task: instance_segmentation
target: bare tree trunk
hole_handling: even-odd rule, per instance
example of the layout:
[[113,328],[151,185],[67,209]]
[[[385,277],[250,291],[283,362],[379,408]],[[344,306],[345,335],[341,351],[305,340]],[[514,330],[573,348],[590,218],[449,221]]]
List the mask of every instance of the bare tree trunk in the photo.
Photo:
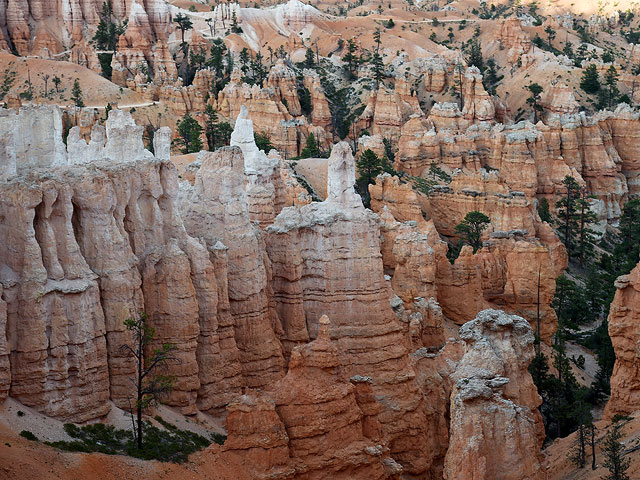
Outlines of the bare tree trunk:
[[595,439],[595,425],[591,424],[591,439],[592,459],[592,470],[596,470],[597,466],[596,460]]
[[139,337],[138,346],[138,371],[137,394],[137,401],[136,405],[137,409],[137,443],[138,449],[142,449],[142,406],[143,398],[142,392],[143,370],[143,354],[144,356],[143,347],[143,333],[141,333]]

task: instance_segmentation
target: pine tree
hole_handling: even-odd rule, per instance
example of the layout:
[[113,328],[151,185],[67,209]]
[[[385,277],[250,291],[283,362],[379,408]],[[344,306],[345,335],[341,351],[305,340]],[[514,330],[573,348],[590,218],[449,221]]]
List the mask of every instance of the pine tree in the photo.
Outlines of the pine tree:
[[556,203],[556,207],[558,214],[558,223],[560,236],[570,256],[574,252],[576,241],[575,241],[578,230],[578,200],[580,196],[580,187],[573,177],[567,175],[563,181],[563,183],[566,189],[566,193],[564,197]]
[[609,471],[609,475],[603,478],[606,480],[630,480],[630,477],[626,474],[631,462],[629,458],[623,458],[624,446],[620,441],[622,437],[621,431],[622,425],[619,423],[614,423],[610,433],[605,439],[602,451],[605,458],[603,464]]
[[251,63],[251,68],[253,72],[253,78],[256,85],[262,86],[263,83],[267,76],[267,71],[263,62],[263,56],[259,51],[255,56]]
[[205,123],[205,134],[207,141],[209,151],[214,151],[217,146],[216,138],[218,119],[218,115],[216,110],[210,104],[206,106],[205,111],[206,118]]
[[537,211],[542,221],[549,223],[551,223],[552,218],[551,216],[549,203],[547,199],[543,197],[539,202]]
[[183,154],[198,152],[202,149],[202,140],[199,138],[202,132],[202,128],[196,119],[195,119],[187,112],[184,117],[178,122],[177,127],[178,137],[174,140],[177,144],[182,146],[181,150]]
[[577,254],[579,259],[580,266],[583,266],[585,257],[589,254],[592,253],[595,242],[595,233],[589,226],[597,222],[597,217],[595,213],[591,211],[588,199],[591,198],[587,194],[586,186],[580,189],[580,197],[577,203],[579,208],[579,217]]
[[574,53],[572,44],[569,42],[565,42],[563,49],[563,54],[568,57],[570,58],[574,58],[575,54]]
[[547,34],[547,43],[549,50],[553,51],[554,49],[553,45],[552,43],[556,36],[556,32],[555,31],[549,24],[545,29],[545,33]]
[[61,83],[61,79],[58,75],[54,75],[53,79],[52,80],[54,84],[56,91],[56,93],[59,93],[59,88]]
[[85,105],[83,99],[83,93],[78,79],[75,79],[73,85],[71,95],[71,99],[76,107],[84,107]]
[[133,432],[139,451],[143,446],[143,429],[142,414],[143,410],[158,403],[161,396],[170,392],[173,388],[174,378],[164,375],[157,375],[157,370],[167,367],[170,362],[181,362],[173,353],[176,349],[176,345],[165,343],[159,348],[154,350],[150,356],[145,355],[154,339],[155,333],[154,329],[147,324],[147,316],[143,313],[137,318],[129,318],[124,321],[126,329],[131,332],[134,340],[133,345],[123,344],[121,348],[126,354],[134,359],[137,365],[135,376],[130,378],[136,389],[135,409],[137,414],[137,429]]
[[308,47],[305,54],[305,60],[304,64],[306,68],[312,68],[315,64],[315,55],[313,50],[309,47]]
[[174,19],[174,23],[176,23],[178,28],[181,32],[181,43],[184,47],[185,43],[185,35],[186,31],[193,29],[193,23],[189,17],[179,12]]
[[607,95],[607,105],[610,109],[614,105],[619,95],[619,91],[617,86],[618,80],[618,75],[615,67],[612,64],[608,69],[606,73],[604,78],[606,87]]
[[352,37],[351,39],[347,40],[347,51],[343,57],[343,61],[347,63],[347,71],[349,78],[352,78],[354,74],[355,66],[357,59],[355,54],[357,50],[357,46],[355,41]]
[[481,233],[490,225],[490,218],[484,214],[478,211],[472,211],[467,213],[463,221],[455,227],[455,232],[462,237],[465,242],[472,246],[474,254],[482,247]]
[[254,140],[258,149],[263,151],[266,153],[268,153],[275,148],[271,142],[269,136],[265,134],[254,132]]
[[246,77],[249,71],[250,65],[250,57],[248,49],[245,46],[241,51],[239,55],[240,67],[241,70],[245,76]]
[[215,74],[215,78],[212,81],[212,93],[216,98],[219,90],[218,80],[222,78],[224,67],[223,61],[226,50],[227,52],[226,44],[219,38],[214,39],[210,48],[210,52],[211,56],[207,63],[213,70]]
[[600,89],[600,85],[598,72],[595,64],[590,64],[585,69],[581,78],[580,86],[586,93],[591,94],[597,93]]
[[240,34],[242,33],[242,29],[238,24],[237,16],[235,10],[234,10],[232,14],[231,31],[233,33]]
[[537,123],[538,119],[538,112],[543,110],[542,106],[539,103],[540,99],[540,95],[544,89],[540,85],[536,83],[531,83],[527,87],[531,94],[527,99],[527,104],[531,105],[534,115],[534,123]]
[[320,151],[314,135],[311,131],[307,137],[305,146],[301,153],[300,158],[314,158],[319,156]]
[[371,61],[373,69],[374,77],[376,84],[376,91],[379,87],[380,83],[384,78],[384,65],[380,51],[381,38],[380,33],[380,28],[378,27],[374,33],[374,39],[376,43],[376,48],[372,57]]
[[366,149],[360,156],[357,162],[357,166],[358,178],[356,184],[358,192],[362,198],[365,206],[369,208],[370,202],[370,196],[368,190],[368,185],[375,183],[375,178],[384,171],[383,161],[370,149]]
[[490,58],[487,62],[487,66],[483,75],[483,84],[487,92],[491,95],[496,95],[496,89],[501,80],[505,77],[501,75],[498,77],[497,71],[496,64],[493,58]]
[[483,59],[481,46],[476,36],[471,41],[470,45],[467,52],[467,57],[466,59],[469,66],[476,66],[482,74],[485,68]]

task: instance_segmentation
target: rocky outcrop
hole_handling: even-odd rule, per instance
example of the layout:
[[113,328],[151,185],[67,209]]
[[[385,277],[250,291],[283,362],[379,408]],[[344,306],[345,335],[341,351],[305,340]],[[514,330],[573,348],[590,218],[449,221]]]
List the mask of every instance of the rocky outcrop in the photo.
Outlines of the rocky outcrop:
[[410,84],[403,79],[399,79],[396,83],[396,89],[391,91],[381,86],[378,91],[372,92],[368,101],[367,105],[358,122],[358,128],[365,129],[374,134],[379,134],[386,138],[393,136],[397,137],[403,124],[413,115],[422,115],[422,111],[419,105],[418,100],[415,94],[411,89]]
[[630,274],[619,277],[616,281],[615,285],[617,289],[614,300],[611,305],[608,319],[610,335],[616,358],[611,380],[611,395],[605,410],[605,416],[609,418],[616,414],[630,414],[640,408],[640,353],[638,347],[640,343],[640,330],[638,326],[638,316],[640,312],[640,266],[636,266]]
[[259,233],[250,223],[249,205],[244,187],[245,168],[242,150],[238,147],[223,147],[212,153],[207,151],[201,158],[201,166],[195,177],[195,185],[184,184],[180,205],[182,217],[186,229],[190,234],[202,239],[210,250],[221,241],[227,248],[226,255],[228,259],[228,291],[231,313],[234,323],[235,337],[246,383],[250,387],[260,387],[271,383],[284,375],[284,364],[280,344],[276,336],[280,329],[279,322],[269,307],[267,276],[268,260],[264,254]]
[[283,62],[274,64],[264,89],[257,85],[250,86],[242,81],[242,73],[237,68],[233,73],[230,81],[219,94],[217,102],[219,113],[226,118],[235,119],[240,113],[242,106],[246,106],[256,131],[268,135],[275,148],[290,157],[299,155],[308,134],[313,132],[322,148],[330,146],[330,139],[325,129],[331,122],[330,112],[319,79],[308,78],[305,84],[313,87],[310,91],[311,113],[311,124],[302,113],[295,75]]
[[468,176],[462,173],[454,176],[448,185],[435,187],[429,197],[429,202],[426,213],[433,221],[438,231],[442,234],[448,236],[455,236],[455,227],[462,222],[466,214],[472,211],[480,211],[489,217],[492,225],[483,233],[488,237],[492,231],[499,231],[522,230],[526,236],[535,236],[534,218],[531,203],[522,192],[511,191],[502,181],[498,173],[482,171]]
[[[499,308],[525,317],[537,329],[538,273],[540,282],[540,329],[542,339],[550,340],[556,328],[557,319],[550,305],[555,291],[555,279],[567,266],[566,251],[549,226],[536,220],[525,197],[501,194],[499,184],[493,184],[495,200],[508,209],[515,208],[511,214],[503,210],[487,234],[482,248],[474,255],[470,247],[464,247],[453,265],[446,258],[448,247],[440,238],[439,234],[454,234],[454,224],[461,222],[465,212],[474,210],[485,212],[494,221],[487,204],[475,206],[467,211],[461,204],[442,212],[442,201],[446,205],[453,188],[443,187],[432,191],[426,202],[420,202],[420,198],[408,184],[401,184],[397,178],[384,174],[377,177],[375,185],[370,186],[371,206],[381,217],[381,250],[385,272],[392,277],[391,284],[394,291],[411,311],[413,297],[436,298],[445,315],[456,323],[462,324],[486,307]],[[511,218],[526,222],[526,227],[501,230],[497,225]],[[482,194],[463,189],[465,197],[481,198]],[[422,211],[430,213],[432,218],[428,222],[423,218]],[[454,176],[453,184],[465,175]]]
[[359,375],[372,377],[375,396],[386,398],[384,404],[395,405],[392,409],[383,408],[380,417],[383,432],[388,441],[393,458],[403,464],[405,471],[419,473],[430,469],[434,458],[424,449],[426,432],[422,419],[423,403],[413,381],[413,373],[408,361],[408,341],[389,306],[380,253],[378,216],[363,208],[360,197],[354,192],[355,166],[349,145],[343,142],[336,145],[329,160],[328,197],[325,202],[317,202],[298,208],[285,208],[266,231],[267,251],[272,262],[274,299],[283,325],[283,346],[287,352],[317,335],[319,318],[326,313],[334,318],[331,333],[340,353],[340,365],[347,376]]
[[289,172],[289,167],[285,165],[278,153],[274,150],[267,155],[262,151],[258,150],[254,139],[253,122],[247,118],[248,111],[244,106],[237,117],[234,130],[231,136],[231,145],[241,147],[244,159],[245,187],[247,197],[250,220],[262,228],[272,223],[284,206],[301,205],[312,202],[309,196]]
[[461,327],[460,336],[466,343],[465,352],[452,375],[455,385],[451,397],[450,441],[445,460],[444,478],[448,480],[461,479],[541,480],[546,478],[542,465],[541,449],[544,433],[541,416],[537,409],[541,401],[527,368],[534,356],[534,337],[532,329],[524,319],[495,310],[484,310],[474,319]]
[[499,36],[498,38],[501,46],[508,49],[508,55],[509,61],[515,63],[520,59],[522,55],[526,54],[531,50],[532,44],[531,40],[528,34],[522,30],[522,25],[520,20],[516,18],[503,20],[500,29],[497,33]]
[[578,113],[580,105],[578,103],[573,93],[573,90],[565,84],[555,84],[546,92],[540,103],[545,110],[551,114],[574,114]]
[[[208,393],[213,382],[217,393],[200,403],[201,408],[220,408],[230,400],[228,392],[239,392],[240,366],[226,294],[226,266],[222,244],[211,247],[211,256],[203,244],[186,234],[177,209],[177,174],[169,160],[158,160],[142,148],[141,130],[130,123],[129,115],[113,110],[107,122],[106,140],[93,162],[52,166],[52,158],[59,158],[54,142],[48,143],[49,153],[37,160],[47,170],[34,169],[29,176],[19,175],[2,185],[0,250],[2,297],[1,321],[8,343],[0,342],[3,362],[9,354],[11,378],[10,394],[26,404],[55,417],[80,421],[96,418],[108,413],[110,398],[123,409],[129,406],[135,364],[121,347],[132,339],[123,322],[145,310],[157,333],[156,341],[174,343],[180,364],[171,364],[168,373],[176,377],[175,389],[166,402],[193,414],[200,393]],[[42,109],[39,126],[46,132],[32,132],[36,140],[61,122],[59,111]],[[83,139],[73,137],[65,156],[68,162],[74,158],[74,149]],[[226,362],[202,371],[210,358]],[[20,112],[18,123],[31,119],[32,111]],[[21,140],[38,146],[27,134]]]
[[486,91],[483,85],[483,80],[482,75],[477,67],[473,66],[467,69],[465,73],[463,93],[464,103],[462,111],[462,117],[470,122],[483,121],[492,121],[495,117],[495,107],[490,95]]
[[[2,5],[7,14],[0,16],[0,31],[6,31],[8,35],[0,45],[7,50],[16,50],[20,56],[36,55],[48,58],[68,50],[71,54],[70,60],[99,71],[100,65],[93,46],[89,44],[97,29],[103,4],[103,0],[90,0],[49,2],[40,0],[10,0]],[[175,75],[175,64],[168,53],[166,41],[172,29],[172,24],[167,3],[161,0],[126,0],[112,3],[114,17],[117,22],[127,21],[127,31],[121,36],[117,54],[113,57],[117,77],[119,69],[138,70],[141,62],[151,67],[151,72],[167,71]],[[157,54],[164,49],[164,54]]]
[[[35,107],[22,107],[19,111],[0,109],[0,171],[5,178],[19,174],[23,175],[36,168],[63,165],[67,163],[67,154],[62,138],[62,116],[58,107]],[[31,131],[31,135],[24,134]]]
[[403,468],[388,456],[389,451],[382,436],[378,417],[381,407],[372,392],[370,379],[366,377],[353,377],[349,382],[340,368],[339,350],[330,337],[330,321],[324,315],[319,321],[318,335],[314,341],[293,350],[287,375],[273,386],[267,394],[246,394],[234,401],[228,408],[227,424],[228,438],[224,446],[225,452],[240,455],[245,462],[249,460],[255,478],[287,479],[292,478],[359,478],[386,479],[397,478]]
[[284,424],[289,435],[291,456],[297,464],[297,475],[302,477],[319,475],[323,478],[364,478],[379,479],[388,478],[383,459],[400,469],[388,456],[388,450],[382,445],[374,443],[382,440],[376,425],[378,408],[374,398],[367,394],[366,384],[354,379],[358,387],[341,379],[338,372],[341,366],[338,344],[330,339],[330,323],[327,316],[322,316],[318,321],[317,337],[312,343],[295,348],[292,352],[287,376],[275,385],[273,395],[278,413]]
[[295,470],[292,464],[289,448],[289,437],[283,423],[276,410],[274,401],[269,395],[248,393],[234,399],[227,408],[226,428],[227,432],[227,438],[223,447],[225,454],[238,456],[242,463],[246,464],[250,470],[251,478],[281,480],[294,478]]

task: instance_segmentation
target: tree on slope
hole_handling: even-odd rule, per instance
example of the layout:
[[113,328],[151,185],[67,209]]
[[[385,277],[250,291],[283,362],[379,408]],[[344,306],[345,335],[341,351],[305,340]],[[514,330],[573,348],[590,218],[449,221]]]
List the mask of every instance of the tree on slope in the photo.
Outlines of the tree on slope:
[[534,123],[537,123],[538,119],[538,112],[543,110],[541,105],[539,104],[540,100],[540,95],[544,89],[540,85],[536,83],[531,83],[527,87],[531,94],[527,99],[527,104],[531,105],[534,115]]
[[603,450],[603,454],[605,458],[603,464],[609,471],[609,475],[603,478],[606,480],[630,480],[629,476],[626,472],[629,467],[631,462],[629,458],[623,458],[624,446],[620,441],[622,437],[620,423],[615,423],[610,433],[604,441]]
[[580,86],[586,93],[591,94],[597,93],[600,89],[600,85],[598,72],[595,64],[590,64],[585,69],[581,78]]
[[83,99],[83,93],[78,79],[75,79],[73,85],[71,99],[76,107],[84,107],[85,105]]
[[202,128],[196,119],[195,119],[188,113],[186,113],[182,120],[179,121],[177,125],[178,136],[174,141],[182,147],[181,150],[183,154],[198,152],[202,149],[202,141],[200,137],[202,132]]
[[489,226],[490,220],[488,216],[478,211],[472,211],[467,213],[463,221],[455,227],[455,232],[462,237],[465,242],[472,246],[474,254],[482,245],[481,236],[483,231]]
[[160,348],[153,350],[150,356],[145,357],[145,353],[151,344],[155,335],[154,329],[147,324],[147,315],[143,313],[137,318],[127,318],[124,323],[128,331],[132,332],[133,340],[133,345],[125,344],[120,347],[136,361],[136,376],[131,378],[136,390],[136,398],[135,407],[137,419],[134,437],[137,443],[137,448],[141,450],[143,443],[143,430],[142,413],[148,407],[157,404],[162,396],[172,391],[174,379],[172,377],[158,374],[158,370],[166,370],[170,362],[180,362],[173,354],[176,349],[175,345],[169,344],[163,344]]

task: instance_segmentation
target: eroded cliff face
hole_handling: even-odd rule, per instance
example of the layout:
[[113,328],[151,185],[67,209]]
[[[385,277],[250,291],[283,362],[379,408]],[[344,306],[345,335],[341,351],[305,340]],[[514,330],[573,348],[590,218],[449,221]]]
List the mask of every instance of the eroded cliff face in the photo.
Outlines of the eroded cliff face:
[[452,375],[455,385],[451,394],[451,409],[450,442],[445,461],[444,478],[450,480],[463,478],[472,480],[493,479],[533,480],[546,478],[542,465],[540,450],[545,435],[541,416],[537,409],[541,401],[527,368],[534,356],[534,337],[532,329],[524,319],[494,310],[484,310],[474,319],[461,327],[460,335],[465,344],[465,352]]
[[[68,50],[70,60],[99,71],[100,65],[94,49],[89,43],[97,29],[103,4],[103,0],[57,1],[29,0],[4,0],[0,5],[0,10],[7,12],[0,17],[0,48],[10,51],[15,51],[21,56],[36,55],[48,58]],[[175,75],[175,64],[168,53],[166,41],[173,28],[167,3],[162,0],[121,0],[111,2],[114,18],[119,22],[128,21],[127,29],[120,39],[119,51],[114,60],[117,79],[118,69],[127,67],[137,70],[141,61],[150,64],[152,72],[167,71]],[[157,54],[165,51],[161,56]]]
[[609,333],[614,348],[616,359],[611,379],[611,396],[605,410],[605,417],[610,418],[616,414],[630,414],[640,408],[640,331],[638,320],[640,313],[640,266],[636,266],[629,275],[624,275],[618,278],[615,285],[617,289],[614,300],[611,305],[608,319],[609,325]]
[[[462,324],[488,305],[498,305],[516,312],[535,306],[533,274],[525,265],[542,265],[543,339],[555,324],[543,314],[553,293],[549,250],[528,234],[492,236],[475,256],[467,248],[452,266],[433,220],[424,220],[418,194],[395,178],[382,175],[371,193],[377,214],[365,208],[355,190],[355,163],[348,143],[337,143],[328,162],[327,201],[310,203],[280,157],[257,150],[247,110],[241,109],[230,147],[201,153],[189,169],[191,181],[180,182],[169,158],[170,131],[159,130],[154,137],[156,157],[143,148],[141,133],[129,114],[114,109],[106,123],[72,127],[66,147],[44,131],[27,143],[10,133],[4,137],[0,161],[5,178],[0,190],[0,397],[9,395],[49,415],[79,422],[108,414],[110,400],[127,409],[135,366],[120,347],[131,339],[122,322],[144,310],[156,332],[155,344],[174,343],[180,363],[169,366],[177,382],[166,402],[188,415],[202,410],[219,416],[227,411],[228,438],[223,454],[251,462],[254,478],[398,478],[402,474],[441,478],[443,470],[462,468],[444,461],[448,449],[461,447],[467,424],[448,422],[484,407],[470,401],[449,403],[450,396],[459,397],[459,382],[476,346],[464,352],[460,342],[446,338],[445,316]],[[474,337],[476,343],[504,349],[504,360],[517,366],[496,366],[495,375],[512,379],[500,395],[533,412],[537,406],[520,365],[528,359],[526,345],[512,355],[514,339],[503,331],[493,346],[493,330],[487,327]],[[24,109],[18,116],[0,114],[2,131],[13,132],[27,124],[56,131],[61,113],[54,109]],[[486,436],[493,420],[495,438],[505,438],[510,411],[503,409],[484,414]],[[518,419],[518,439],[529,448],[527,420]],[[473,454],[489,456],[484,447]]]
[[[392,275],[391,283],[395,294],[401,298],[409,310],[414,297],[436,298],[446,317],[461,325],[485,308],[497,308],[526,317],[534,327],[537,322],[538,284],[540,279],[540,313],[542,338],[549,341],[556,329],[557,319],[551,304],[555,291],[555,279],[566,268],[567,260],[565,249],[547,224],[538,220],[529,201],[522,195],[510,194],[495,174],[468,175],[458,174],[450,184],[436,189],[427,197],[413,190],[409,184],[401,184],[397,177],[384,174],[376,178],[376,184],[370,186],[371,206],[381,217],[381,250],[386,274]],[[466,213],[474,210],[485,212],[491,219],[482,248],[474,255],[470,246],[465,246],[453,264],[446,258],[447,244],[441,240],[440,234],[454,234],[454,226],[462,221]]]
[[338,348],[330,337],[330,320],[324,316],[319,319],[318,335],[315,340],[292,350],[288,374],[266,393],[246,394],[230,405],[227,420],[228,439],[224,447],[225,453],[250,459],[254,478],[331,478],[346,479],[355,478],[386,479],[397,478],[403,468],[389,457],[389,452],[382,437],[378,415],[381,409],[371,390],[371,379],[364,377],[345,378],[340,365]]
[[373,383],[373,390],[378,398],[384,398],[383,405],[394,404],[394,408],[384,408],[380,415],[382,430],[389,443],[392,456],[405,466],[406,471],[418,474],[430,470],[434,457],[425,446],[427,433],[423,418],[424,401],[413,380],[415,375],[408,360],[409,343],[389,304],[379,244],[379,217],[363,207],[360,198],[354,191],[355,167],[350,148],[345,142],[335,145],[329,160],[328,196],[326,201],[297,208],[285,208],[266,231],[267,251],[272,262],[274,299],[284,328],[283,345],[286,351],[317,336],[319,318],[326,313],[333,316],[331,335],[338,347],[341,367],[346,375],[371,376]]
[[409,174],[429,178],[429,168],[433,162],[451,172],[462,169],[473,191],[483,169],[492,172],[497,182],[507,189],[506,194],[522,192],[530,201],[537,196],[544,196],[552,199],[564,193],[562,182],[566,175],[572,176],[597,198],[592,207],[601,221],[616,222],[628,194],[636,191],[638,171],[633,143],[630,139],[635,137],[640,124],[637,116],[627,105],[621,105],[613,112],[601,112],[591,117],[576,112],[575,100],[559,87],[548,93],[544,103],[548,113],[546,122],[535,125],[525,121],[511,126],[492,122],[490,101],[477,79],[478,75],[469,68],[465,85],[468,90],[463,111],[453,103],[435,104],[428,117],[414,117],[402,125],[395,163],[396,169],[405,171]]
[[271,383],[284,375],[284,363],[276,332],[280,329],[278,321],[269,309],[269,301],[267,295],[267,259],[263,252],[259,231],[250,224],[249,207],[244,186],[245,173],[244,160],[240,147],[224,147],[213,153],[207,152],[201,157],[201,166],[196,175],[194,186],[185,191],[180,203],[185,226],[189,233],[203,239],[208,249],[220,243],[225,245],[229,266],[227,287],[231,314],[234,320],[235,335],[244,375],[249,386],[258,387]]

